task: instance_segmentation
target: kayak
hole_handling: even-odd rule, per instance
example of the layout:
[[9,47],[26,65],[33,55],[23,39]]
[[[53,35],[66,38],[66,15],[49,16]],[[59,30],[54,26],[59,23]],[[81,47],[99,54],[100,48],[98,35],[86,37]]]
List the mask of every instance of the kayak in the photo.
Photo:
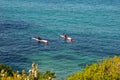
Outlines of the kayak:
[[48,44],[48,40],[40,40],[36,38],[32,37],[32,39],[37,41],[40,42],[44,42],[42,43]]
[[[71,42],[74,40],[70,37],[67,37],[67,40]],[[64,35],[60,35],[61,38],[65,39],[65,36]]]

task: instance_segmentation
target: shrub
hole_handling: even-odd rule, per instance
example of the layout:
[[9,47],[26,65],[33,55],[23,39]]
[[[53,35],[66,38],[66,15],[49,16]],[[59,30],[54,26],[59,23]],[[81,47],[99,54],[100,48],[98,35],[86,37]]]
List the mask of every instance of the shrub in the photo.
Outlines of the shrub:
[[99,60],[97,64],[93,64],[90,66],[86,65],[86,68],[79,72],[71,74],[71,75],[67,77],[67,80],[120,80],[120,57],[119,56],[115,56],[112,58],[107,58],[103,60],[103,63],[102,61],[100,62]]
[[0,64],[0,72],[1,70],[0,76],[0,80],[54,80],[56,78],[55,73],[49,72],[51,71],[46,71],[46,73],[38,72],[38,64],[37,66],[34,62],[32,65],[32,69],[29,70],[29,74],[26,74],[28,73],[24,71],[26,70],[22,70],[22,72],[16,71],[18,72],[14,72],[11,67],[8,66],[3,64]]
[[7,72],[6,76],[12,76],[13,74],[12,75],[13,71],[12,68],[10,66],[2,64],[0,64],[0,73],[1,71],[4,72],[2,73]]

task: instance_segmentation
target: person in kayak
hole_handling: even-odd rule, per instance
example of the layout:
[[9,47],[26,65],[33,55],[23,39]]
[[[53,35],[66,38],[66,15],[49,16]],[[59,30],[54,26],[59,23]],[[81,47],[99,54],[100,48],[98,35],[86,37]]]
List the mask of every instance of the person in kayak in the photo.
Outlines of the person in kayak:
[[67,40],[67,35],[66,34],[62,34],[64,35],[64,39]]
[[40,40],[41,40],[40,36],[38,36],[37,39]]
[[65,40],[67,40],[67,35],[65,33],[64,38],[65,36]]

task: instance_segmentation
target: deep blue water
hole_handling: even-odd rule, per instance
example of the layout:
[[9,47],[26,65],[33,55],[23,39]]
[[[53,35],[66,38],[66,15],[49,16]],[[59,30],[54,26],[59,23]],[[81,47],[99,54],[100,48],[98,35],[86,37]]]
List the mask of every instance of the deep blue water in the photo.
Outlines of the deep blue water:
[[[108,1],[102,0],[26,0],[28,1],[22,0],[0,0],[0,63],[4,63],[9,65],[13,67],[14,70],[20,70],[24,69],[28,71],[30,69],[31,65],[32,62],[36,62],[39,66],[39,70],[43,72],[47,71],[48,70],[52,71],[56,73],[58,78],[64,78],[70,74],[77,71],[81,70],[81,68],[85,67],[86,64],[89,64],[96,63],[98,59],[102,60],[106,57],[112,57],[115,55],[120,55],[120,0],[106,0]],[[40,35],[43,39],[47,39],[49,41],[49,45],[46,45],[42,43],[39,43],[31,39],[31,37],[36,37]],[[67,42],[62,39],[59,38],[59,35],[63,33],[65,33],[69,36],[73,38],[73,42],[71,43]]]

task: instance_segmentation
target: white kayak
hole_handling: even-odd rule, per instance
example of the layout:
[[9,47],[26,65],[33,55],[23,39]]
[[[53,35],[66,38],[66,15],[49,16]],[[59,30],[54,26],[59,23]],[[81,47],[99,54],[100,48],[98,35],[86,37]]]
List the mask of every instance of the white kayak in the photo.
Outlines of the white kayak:
[[32,37],[32,39],[37,41],[40,42],[44,42],[42,43],[48,44],[48,40],[40,40],[36,38]]
[[[70,37],[67,37],[67,40],[71,42],[74,40]],[[65,36],[64,35],[60,35],[61,38],[65,39]]]

